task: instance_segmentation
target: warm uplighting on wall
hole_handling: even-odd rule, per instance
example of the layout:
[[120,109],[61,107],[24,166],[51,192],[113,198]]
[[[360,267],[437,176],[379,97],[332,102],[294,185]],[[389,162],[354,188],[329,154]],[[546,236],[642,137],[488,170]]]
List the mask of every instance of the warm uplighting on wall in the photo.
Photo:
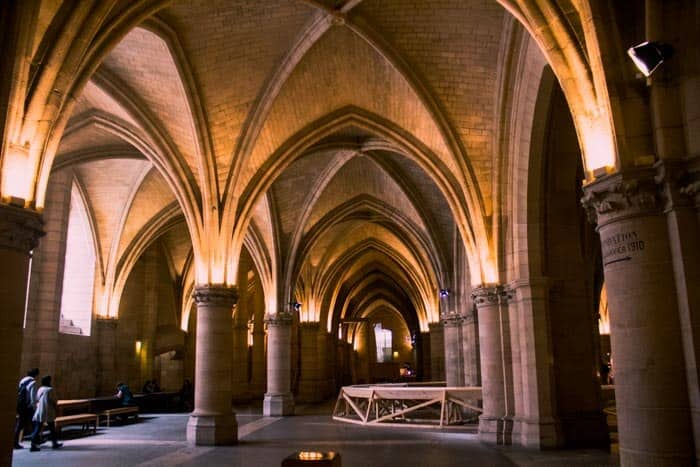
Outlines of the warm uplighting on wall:
[[22,204],[30,198],[31,174],[28,149],[21,146],[13,145],[8,146],[2,166],[2,194],[3,200],[12,204]]
[[615,147],[612,134],[607,125],[600,121],[593,121],[588,125],[581,128],[582,144],[584,150],[586,170],[595,178],[605,175],[614,171],[616,163],[615,156]]
[[602,335],[610,335],[610,320],[608,306],[607,293],[605,285],[603,285],[600,296],[599,311],[599,333]]
[[140,355],[141,354],[142,346],[142,342],[141,340],[137,340],[135,343],[135,351],[136,355]]
[[482,280],[483,282],[494,283],[498,281],[498,277],[497,270],[494,259],[488,251],[483,251],[480,258],[482,267],[482,271],[483,275]]

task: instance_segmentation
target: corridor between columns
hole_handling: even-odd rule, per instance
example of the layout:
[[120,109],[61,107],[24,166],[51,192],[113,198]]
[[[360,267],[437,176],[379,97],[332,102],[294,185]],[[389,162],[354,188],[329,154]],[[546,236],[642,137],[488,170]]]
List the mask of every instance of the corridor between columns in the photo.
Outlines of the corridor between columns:
[[235,445],[245,432],[233,407],[259,407],[266,424],[337,397],[344,387],[383,384],[460,388],[482,399],[448,411],[447,421],[463,423],[483,443],[504,451],[512,448],[611,450],[621,465],[695,465],[700,457],[699,309],[700,299],[700,207],[699,3],[695,0],[633,2],[490,0],[404,2],[400,0],[243,0],[112,2],[78,1],[0,3],[0,285],[3,374],[0,434],[0,464],[11,464],[17,381],[33,368],[51,377],[59,399],[112,401],[118,384],[130,387],[139,400],[168,400],[157,410],[182,411],[179,440],[193,447]]

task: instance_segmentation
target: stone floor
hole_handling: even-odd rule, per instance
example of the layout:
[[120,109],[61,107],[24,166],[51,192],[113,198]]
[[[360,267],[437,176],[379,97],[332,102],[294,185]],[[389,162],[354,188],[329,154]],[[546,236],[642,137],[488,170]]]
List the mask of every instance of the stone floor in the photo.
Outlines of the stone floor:
[[262,417],[258,408],[238,410],[240,444],[229,447],[189,447],[185,441],[186,414],[143,415],[139,422],[99,429],[96,435],[83,436],[69,430],[65,431],[64,448],[53,451],[47,442],[41,452],[31,453],[28,449],[16,450],[13,465],[17,467],[43,465],[54,467],[109,466],[233,466],[278,467],[286,456],[297,450],[334,451],[341,453],[343,466],[408,467],[497,466],[619,466],[617,456],[604,451],[591,450],[536,452],[513,448],[496,448],[480,444],[473,429],[444,432],[432,429],[418,430],[406,428],[362,427],[333,421],[324,408],[307,408],[300,409],[301,415],[284,418]]

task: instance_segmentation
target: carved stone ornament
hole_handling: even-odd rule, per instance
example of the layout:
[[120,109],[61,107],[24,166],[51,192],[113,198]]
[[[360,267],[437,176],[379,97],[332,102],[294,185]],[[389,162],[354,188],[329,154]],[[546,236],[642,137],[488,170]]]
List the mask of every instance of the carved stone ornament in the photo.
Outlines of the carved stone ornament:
[[193,296],[194,300],[197,305],[211,305],[209,306],[231,307],[237,302],[239,294],[238,293],[238,288],[234,286],[230,286],[214,284],[194,287]]
[[271,326],[291,326],[293,321],[293,316],[291,312],[285,311],[280,311],[273,314],[267,314],[264,321],[266,325]]
[[626,218],[652,214],[662,210],[665,196],[657,181],[655,168],[644,168],[642,169],[630,169],[624,172],[605,176],[600,178],[584,187],[584,195],[581,200],[589,221],[599,227],[612,221]]
[[676,208],[683,207],[700,206],[700,170],[697,166],[700,161],[700,157],[689,160],[676,159],[660,161],[655,164],[657,171],[656,181],[663,190],[665,203],[665,211],[670,211]]
[[505,294],[503,286],[499,285],[493,286],[486,286],[473,289],[471,295],[472,299],[477,307],[499,305],[497,304],[507,302],[507,295]]
[[0,204],[0,248],[12,250],[28,254],[39,245],[39,238],[45,235],[43,228],[44,223],[40,214],[30,210],[4,204]]

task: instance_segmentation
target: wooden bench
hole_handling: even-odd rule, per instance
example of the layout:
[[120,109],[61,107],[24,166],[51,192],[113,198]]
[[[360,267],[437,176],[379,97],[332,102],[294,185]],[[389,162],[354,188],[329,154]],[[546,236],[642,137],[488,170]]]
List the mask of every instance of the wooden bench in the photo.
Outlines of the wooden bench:
[[122,415],[126,416],[133,415],[137,420],[139,413],[139,408],[136,406],[124,406],[121,407],[105,410],[99,413],[101,416],[105,416],[107,421],[107,426],[110,427],[110,418],[115,415]]
[[83,431],[90,431],[90,425],[92,425],[92,431],[95,433],[99,425],[99,418],[97,414],[87,413],[77,414],[57,417],[55,420],[55,425],[57,433],[60,433],[63,426],[80,424]]

